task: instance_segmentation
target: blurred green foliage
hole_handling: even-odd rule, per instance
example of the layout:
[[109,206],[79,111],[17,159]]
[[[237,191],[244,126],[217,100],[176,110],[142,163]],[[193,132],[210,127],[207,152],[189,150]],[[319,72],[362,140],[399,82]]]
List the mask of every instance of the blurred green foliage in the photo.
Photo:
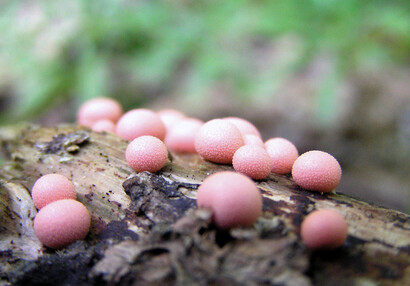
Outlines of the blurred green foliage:
[[[282,81],[302,68],[314,57],[324,52],[333,56],[337,63],[318,93],[318,113],[325,118],[330,115],[325,112],[333,105],[332,94],[338,81],[348,72],[382,65],[407,64],[410,47],[410,9],[408,1],[348,0],[343,1],[329,0],[227,0],[143,1],[73,0],[69,1],[5,1],[0,8],[0,92],[12,94],[14,99],[10,108],[0,116],[0,123],[35,118],[38,114],[64,100],[73,99],[76,105],[90,98],[98,96],[113,96],[128,105],[142,103],[159,94],[178,93],[192,100],[205,96],[208,88],[218,82],[229,84],[239,98],[246,100],[252,97],[262,97],[274,93]],[[297,39],[299,49],[293,59],[275,67],[268,67],[262,72],[255,72],[253,49],[259,45],[274,43],[285,36]]]

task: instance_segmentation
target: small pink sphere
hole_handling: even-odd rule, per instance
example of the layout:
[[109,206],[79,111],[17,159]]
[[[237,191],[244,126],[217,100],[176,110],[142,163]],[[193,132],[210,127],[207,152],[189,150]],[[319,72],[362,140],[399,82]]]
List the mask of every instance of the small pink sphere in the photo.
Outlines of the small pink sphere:
[[181,112],[173,109],[164,109],[157,112],[158,116],[159,115],[165,126],[167,131],[168,132],[170,128],[171,127],[175,124],[184,119],[185,119],[185,115]]
[[196,153],[195,146],[195,138],[199,130],[204,123],[197,119],[192,118],[188,118],[180,121],[170,128],[165,139],[166,145],[172,150],[176,152],[185,153]]
[[272,165],[272,161],[269,155],[265,149],[258,146],[252,145],[244,145],[237,150],[234,155],[233,160],[233,166],[236,171],[248,176],[254,179],[263,179],[267,177],[271,173]]
[[265,147],[271,158],[273,163],[272,172],[279,174],[287,174],[291,172],[293,164],[299,155],[297,149],[293,143],[288,140],[283,138],[278,137],[276,138],[271,138],[265,142]]
[[301,236],[304,244],[313,249],[331,249],[336,248],[344,244],[348,234],[348,227],[344,218],[338,212],[328,209],[323,209],[321,210],[314,211],[308,215],[301,224]]
[[244,136],[243,134],[244,144],[247,145],[253,145],[258,146],[265,149],[265,145],[261,138],[255,135],[251,134],[245,134]]
[[161,169],[166,164],[168,156],[168,151],[165,145],[162,141],[155,137],[151,136],[142,136],[137,138],[130,142],[126,149],[125,157],[128,164],[131,168],[138,172],[148,171],[151,172],[155,172]]
[[341,179],[342,171],[338,161],[331,155],[322,151],[309,151],[298,157],[293,166],[292,171],[292,175],[295,182],[304,189],[324,192],[330,192],[337,187]]
[[102,98],[98,98],[92,99],[84,103],[80,108],[77,115],[77,120],[80,125],[91,127],[94,123],[100,120],[105,119],[109,120],[116,123],[121,116],[123,112],[121,105],[114,99],[101,97]]
[[86,236],[90,228],[91,218],[87,209],[84,205],[77,201],[63,199],[65,200],[60,200],[50,203],[39,211],[34,220],[34,230],[38,239],[46,246],[55,249],[60,249],[78,240],[83,240]]
[[213,220],[217,226],[223,229],[227,229],[238,226],[250,226],[256,221],[262,210],[262,196],[255,183],[247,177],[241,174],[233,172],[218,172],[206,178],[198,189],[197,196],[197,201],[198,207],[210,208],[213,212]]
[[261,137],[261,135],[258,129],[250,122],[242,118],[236,117],[227,117],[222,119],[227,120],[236,126],[242,134],[242,135],[251,134],[259,137],[260,139]]
[[104,132],[115,133],[115,125],[112,121],[105,119],[95,122],[91,127],[91,129],[96,132]]
[[150,135],[159,138],[160,140],[164,140],[166,132],[165,126],[160,117],[154,112],[150,110],[146,109],[135,109],[129,111],[122,116],[117,123],[116,130],[116,134],[121,137],[130,141],[138,137],[146,135]]
[[65,199],[74,199],[75,201],[77,195],[73,183],[68,179],[64,176],[59,174],[48,174],[39,178],[35,183],[32,188],[31,194],[34,204],[36,208],[40,209],[49,204],[55,201]]
[[224,164],[231,164],[233,156],[237,149],[244,145],[242,134],[235,125],[226,120],[218,119],[207,121],[199,130],[195,139],[195,148],[201,157],[212,162]]

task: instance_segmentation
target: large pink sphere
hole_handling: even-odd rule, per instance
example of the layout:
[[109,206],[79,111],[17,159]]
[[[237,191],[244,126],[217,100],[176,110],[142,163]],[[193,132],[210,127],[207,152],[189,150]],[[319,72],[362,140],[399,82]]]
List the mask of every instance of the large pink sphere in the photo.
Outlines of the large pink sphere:
[[255,135],[251,134],[245,134],[244,136],[243,134],[244,144],[247,145],[255,145],[265,149],[265,145],[261,138]]
[[341,179],[342,171],[338,161],[331,155],[322,151],[309,151],[298,157],[293,166],[292,173],[293,178],[296,183],[303,188],[310,190],[324,192],[329,192],[335,189],[338,185]]
[[90,214],[85,206],[79,202],[74,200],[59,200],[49,204],[40,210],[34,220],[34,228],[36,235],[41,242],[48,247],[55,249],[59,249],[68,245],[78,240],[83,240],[89,231],[91,220]]
[[32,188],[31,194],[34,204],[36,208],[40,209],[52,202],[63,199],[76,199],[77,194],[74,186],[72,182],[64,176],[59,174],[48,174],[39,178],[35,183]]
[[261,135],[258,129],[250,122],[242,118],[236,117],[227,117],[222,119],[227,120],[236,126],[242,134],[242,135],[251,134],[257,136],[261,138]]
[[100,120],[105,119],[109,120],[115,123],[121,116],[123,112],[121,105],[114,99],[101,97],[102,98],[98,98],[92,99],[84,103],[80,108],[77,115],[77,120],[80,125],[88,126],[90,127],[96,122]]
[[181,112],[173,109],[164,109],[157,112],[164,124],[168,134],[168,132],[173,125],[184,119],[185,119],[185,115]]
[[197,196],[197,201],[198,207],[209,208],[213,210],[213,221],[219,228],[227,229],[238,226],[251,226],[257,219],[261,213],[262,209],[262,196],[255,183],[250,179],[244,175],[234,172],[219,172],[206,178],[198,189]]
[[166,164],[168,156],[168,151],[165,145],[162,141],[155,137],[151,136],[142,136],[137,138],[130,142],[126,149],[125,157],[128,164],[131,168],[138,172],[148,171],[151,172],[155,172],[161,169]]
[[185,153],[196,153],[195,146],[195,138],[199,130],[204,123],[197,119],[192,118],[188,118],[180,121],[170,128],[165,139],[166,145],[172,150],[176,152]]
[[165,126],[160,117],[154,112],[150,110],[146,109],[135,109],[129,111],[122,116],[117,123],[116,130],[116,134],[121,137],[130,141],[138,137],[146,135],[150,135],[159,138],[160,140],[164,140],[166,132]]
[[115,125],[112,121],[105,119],[95,122],[91,127],[91,129],[96,132],[104,132],[115,133]]
[[265,147],[271,158],[273,163],[272,172],[279,174],[287,174],[291,172],[293,164],[299,155],[297,149],[293,143],[288,140],[283,138],[278,137],[276,138],[271,138],[265,142]]
[[263,179],[267,177],[271,173],[272,165],[272,161],[269,155],[265,149],[258,146],[252,145],[244,145],[237,150],[234,155],[233,160],[233,166],[236,171],[248,176],[254,179]]
[[348,234],[348,227],[344,218],[338,212],[328,209],[321,209],[323,210],[312,211],[304,220],[301,225],[301,237],[303,241],[309,248],[316,249],[330,249],[338,247],[344,244]]
[[233,156],[237,149],[244,145],[244,142],[241,133],[235,125],[226,120],[219,119],[215,119],[209,121],[202,126],[198,132],[195,139],[195,148],[201,157],[212,162],[224,164],[231,164]]

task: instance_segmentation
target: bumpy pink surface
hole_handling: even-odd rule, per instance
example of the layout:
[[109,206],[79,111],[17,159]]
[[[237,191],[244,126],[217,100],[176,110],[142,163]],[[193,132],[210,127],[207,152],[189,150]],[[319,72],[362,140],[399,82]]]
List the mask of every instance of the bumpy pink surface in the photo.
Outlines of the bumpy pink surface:
[[131,168],[138,172],[148,171],[151,172],[155,172],[161,169],[165,164],[167,160],[168,156],[168,151],[165,145],[162,141],[155,137],[151,136],[142,136],[137,138],[130,142],[126,149],[125,157],[127,162]]
[[48,247],[55,249],[60,249],[78,240],[81,240],[85,238],[89,230],[91,220],[90,215],[86,207],[78,201],[72,200],[60,200],[49,204],[40,210],[34,220],[34,228],[36,235],[41,242]]
[[292,170],[292,175],[295,182],[304,189],[323,192],[329,192],[335,189],[339,183],[341,178],[342,172],[341,168],[337,160],[331,155],[325,152],[316,150],[307,152],[298,157],[298,158],[294,163]]
[[91,127],[94,123],[98,121],[103,119],[107,119],[113,122],[117,122],[117,121],[121,116],[123,112],[121,105],[115,100],[110,98],[95,98],[84,103],[80,108],[77,115],[78,124]]
[[176,110],[170,109],[164,109],[157,112],[164,124],[168,133],[170,127],[177,123],[181,120],[185,119],[185,115],[181,112]]
[[195,138],[199,130],[204,123],[197,119],[192,118],[188,118],[180,121],[170,128],[165,139],[166,145],[172,150],[176,152],[185,153],[196,153],[195,146]]
[[219,119],[215,119],[205,123],[198,132],[195,139],[195,150],[205,159],[216,163],[227,164],[232,163],[233,156],[237,149],[244,145],[244,142],[241,133],[235,125],[226,120]]
[[348,236],[348,227],[344,218],[338,212],[328,209],[323,209],[321,210],[314,211],[307,216],[301,225],[301,236],[304,243],[309,247],[315,249],[330,249],[342,246]]
[[236,117],[227,117],[223,119],[226,120],[227,120],[235,125],[243,135],[247,134],[251,134],[257,136],[261,138],[261,136],[259,130],[250,122],[242,118]]
[[273,163],[272,172],[279,174],[286,174],[291,172],[293,164],[299,155],[297,149],[293,143],[286,139],[278,137],[269,139],[265,143],[265,148],[269,154],[271,158]]
[[150,135],[159,138],[160,140],[164,140],[166,132],[165,126],[160,117],[154,112],[150,110],[146,109],[135,109],[129,111],[122,116],[117,123],[116,130],[116,134],[121,137],[130,141],[138,137],[146,135]]
[[261,194],[253,181],[247,177],[241,174],[233,172],[219,172],[206,178],[198,189],[197,196],[197,203],[199,207],[209,208],[213,210],[213,220],[218,227],[225,229],[231,228],[237,226],[250,226],[256,221],[262,210],[262,198]]
[[39,178],[35,183],[32,188],[31,194],[34,204],[36,208],[40,209],[52,202],[63,199],[76,199],[76,193],[75,188],[71,181],[64,176],[59,174],[48,174]]
[[258,146],[252,145],[244,145],[237,150],[234,155],[233,160],[233,166],[236,171],[248,176],[254,179],[263,179],[267,177],[271,173],[272,165],[272,161],[269,155],[265,149]]
[[244,144],[247,145],[253,145],[258,146],[265,149],[265,147],[264,143],[261,138],[255,135],[251,134],[245,134],[244,136],[243,134]]
[[105,119],[95,122],[92,126],[91,129],[96,132],[101,132],[105,131],[106,132],[115,133],[115,125],[112,121]]

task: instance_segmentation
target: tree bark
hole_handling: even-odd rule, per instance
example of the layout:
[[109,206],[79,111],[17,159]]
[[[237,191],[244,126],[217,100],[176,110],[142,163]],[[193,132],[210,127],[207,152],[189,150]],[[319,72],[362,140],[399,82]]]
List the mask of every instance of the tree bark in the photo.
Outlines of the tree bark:
[[[196,190],[204,178],[213,173],[223,170],[232,170],[232,166],[215,164],[202,160],[198,155],[182,155],[171,153],[165,167],[157,173],[136,173],[125,163],[124,154],[127,142],[112,134],[91,132],[88,128],[71,125],[48,127],[23,125],[0,129],[0,140],[3,154],[9,159],[0,168],[0,285],[224,285],[405,285],[410,283],[410,220],[407,214],[366,203],[339,193],[323,194],[304,190],[296,185],[289,176],[271,174],[266,180],[255,181],[263,195],[263,213],[252,228],[237,228],[222,232],[211,224],[211,211],[196,208]],[[30,197],[30,190],[36,179],[47,173],[58,173],[67,176],[75,185],[79,199],[92,214],[92,228],[84,241],[79,241],[59,251],[46,248],[37,240],[32,225],[37,212]],[[335,209],[346,218],[349,228],[349,235],[344,245],[336,250],[312,252],[302,244],[299,234],[300,223],[309,212],[321,208]]]

